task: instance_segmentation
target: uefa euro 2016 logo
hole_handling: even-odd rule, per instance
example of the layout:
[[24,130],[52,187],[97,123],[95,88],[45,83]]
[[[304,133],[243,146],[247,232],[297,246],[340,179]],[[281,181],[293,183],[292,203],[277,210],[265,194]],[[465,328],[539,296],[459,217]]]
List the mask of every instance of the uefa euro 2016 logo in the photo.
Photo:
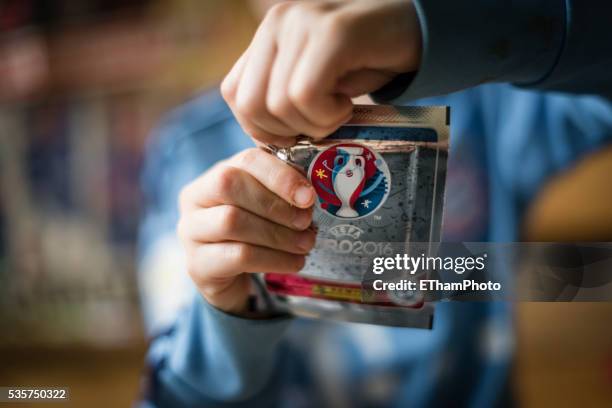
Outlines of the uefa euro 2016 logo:
[[352,219],[364,217],[376,211],[384,202],[389,194],[391,182],[390,173],[387,165],[379,154],[362,145],[354,143],[341,143],[328,148],[320,152],[311,163],[308,172],[309,178],[318,195],[318,207],[325,212],[335,217]]

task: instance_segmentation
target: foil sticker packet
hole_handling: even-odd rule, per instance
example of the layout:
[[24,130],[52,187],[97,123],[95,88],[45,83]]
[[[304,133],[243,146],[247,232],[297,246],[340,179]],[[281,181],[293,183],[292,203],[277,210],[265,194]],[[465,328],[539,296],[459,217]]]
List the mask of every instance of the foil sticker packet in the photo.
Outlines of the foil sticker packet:
[[418,294],[411,293],[399,297],[395,291],[385,296],[373,296],[363,286],[363,279],[371,270],[374,257],[388,257],[414,250],[416,242],[427,251],[427,245],[440,240],[449,138],[449,107],[401,107],[377,105],[360,105],[355,107],[353,119],[325,139],[315,142],[305,139],[289,149],[272,149],[276,155],[304,172],[318,193],[312,221],[318,230],[316,246],[307,258],[304,268],[296,275],[266,274],[264,279],[269,301],[278,309],[300,316],[406,327],[432,328],[434,305],[422,301]]

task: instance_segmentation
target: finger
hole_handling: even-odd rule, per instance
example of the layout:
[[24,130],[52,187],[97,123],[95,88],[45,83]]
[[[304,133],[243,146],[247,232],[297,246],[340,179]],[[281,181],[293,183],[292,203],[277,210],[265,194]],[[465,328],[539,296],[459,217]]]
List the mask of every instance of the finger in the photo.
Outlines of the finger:
[[254,273],[258,272],[290,274],[299,272],[303,268],[305,260],[304,255],[298,255],[245,243],[233,242],[207,244],[199,246],[189,259],[189,271],[198,286],[202,287],[216,280],[235,276],[244,273]]
[[240,113],[237,109],[231,107],[231,104],[230,107],[236,119],[244,131],[255,140],[263,143],[281,147],[290,147],[296,145],[296,137],[284,136],[271,133],[263,129],[258,126],[248,118]]
[[276,135],[264,130],[248,119],[236,108],[236,97],[240,80],[250,53],[248,48],[242,55],[222,82],[220,89],[223,97],[232,111],[237,120],[245,132],[255,139],[264,143],[270,144],[281,147],[289,147],[295,145],[296,141],[294,137],[289,137]]
[[334,40],[318,34],[311,36],[304,51],[295,68],[289,83],[288,94],[295,107],[309,120],[321,127],[336,129],[352,117],[352,103],[349,96],[337,93],[336,86],[337,82],[343,75],[345,71],[342,63],[343,51],[339,44],[334,44]]
[[279,51],[274,62],[270,76],[267,93],[266,104],[268,111],[284,122],[288,124],[300,134],[315,137],[323,137],[329,135],[333,129],[320,127],[310,121],[296,109],[289,97],[288,92],[289,82],[295,66],[300,57],[306,40],[304,33],[289,28],[283,32],[283,37],[279,39]]
[[248,149],[232,157],[226,164],[247,171],[268,189],[287,202],[292,204],[300,208],[309,208],[314,204],[315,196],[315,191],[304,175],[294,168],[288,165],[274,156],[260,149]]
[[222,96],[225,100],[230,106],[234,104],[236,94],[238,87],[239,82],[247,60],[248,60],[249,49],[247,48],[233,66],[222,82],[220,88]]
[[296,231],[264,219],[241,208],[229,205],[223,205],[210,208],[200,209],[191,213],[182,219],[181,235],[184,241],[206,243],[228,241],[242,242],[297,254],[307,254],[314,246],[316,233],[310,229],[303,231]]
[[238,112],[258,127],[269,133],[280,136],[295,136],[298,134],[293,129],[271,115],[267,110],[265,102],[269,79],[269,75],[273,65],[276,54],[276,41],[274,33],[276,24],[272,18],[267,18],[260,26],[255,35],[250,47],[251,51],[241,76],[236,96],[235,107]]
[[303,230],[309,227],[312,221],[312,209],[303,209],[295,207],[272,192],[250,174],[242,169],[226,165],[219,165],[205,176],[197,180],[185,189],[185,195],[182,199],[185,212],[189,212],[202,208],[207,208],[222,205],[230,205],[237,206],[280,225],[297,230]]
[[245,132],[255,139],[264,143],[270,144],[281,147],[289,147],[295,145],[296,141],[294,137],[288,137],[276,135],[264,130],[248,119],[236,108],[236,97],[240,80],[248,59],[249,49],[247,49],[235,64],[223,81],[220,88],[223,97],[229,106],[237,120]]

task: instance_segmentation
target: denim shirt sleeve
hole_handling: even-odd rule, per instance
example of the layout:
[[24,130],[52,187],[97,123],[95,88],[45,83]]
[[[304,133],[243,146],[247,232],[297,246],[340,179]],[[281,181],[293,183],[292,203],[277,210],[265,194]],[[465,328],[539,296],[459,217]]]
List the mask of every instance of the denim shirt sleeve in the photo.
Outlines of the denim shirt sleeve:
[[609,74],[612,70],[611,48],[609,40],[611,30],[608,21],[612,5],[602,0],[589,1],[575,0],[536,0],[502,1],[477,0],[468,2],[437,0],[415,0],[423,41],[423,50],[421,64],[417,72],[403,74],[372,95],[379,102],[400,103],[421,98],[445,94],[490,82],[507,82],[528,88],[611,95],[612,85]]
[[235,406],[266,406],[275,400],[276,383],[281,379],[276,375],[282,354],[281,340],[292,319],[285,317],[260,320],[245,319],[227,314],[211,306],[197,294],[187,313],[183,314],[171,332],[156,339],[149,350],[149,365],[152,371],[152,384],[148,390],[147,401],[157,407],[194,406],[204,407]]

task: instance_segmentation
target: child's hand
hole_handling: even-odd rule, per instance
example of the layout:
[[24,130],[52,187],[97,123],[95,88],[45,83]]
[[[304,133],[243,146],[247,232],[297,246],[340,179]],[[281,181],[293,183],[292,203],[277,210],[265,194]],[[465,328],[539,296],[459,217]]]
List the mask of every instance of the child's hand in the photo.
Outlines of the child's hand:
[[280,146],[292,146],[295,142],[295,136],[301,134],[319,138],[327,136],[351,117],[352,107],[351,98],[377,90],[398,74],[417,70],[421,56],[421,32],[415,8],[410,0],[377,0],[373,1],[293,1],[280,3],[269,11],[256,33],[250,45],[223,81],[221,91],[243,129],[255,139]]
[[225,311],[239,314],[245,312],[251,281],[246,273],[261,272],[295,273],[303,267],[305,255],[314,247],[316,233],[310,228],[315,192],[303,175],[290,166],[262,150],[253,148],[242,152],[218,164],[183,189],[180,196],[180,220],[177,228],[179,236],[186,250],[189,273],[201,293],[210,304]]

